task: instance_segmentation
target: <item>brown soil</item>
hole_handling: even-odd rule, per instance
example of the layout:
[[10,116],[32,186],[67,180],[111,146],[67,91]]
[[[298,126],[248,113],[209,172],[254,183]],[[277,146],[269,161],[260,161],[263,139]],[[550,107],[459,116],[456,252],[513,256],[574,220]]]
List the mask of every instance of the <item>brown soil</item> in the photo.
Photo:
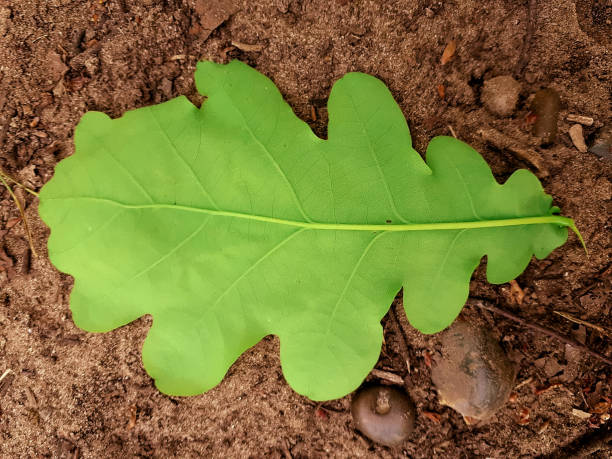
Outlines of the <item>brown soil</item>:
[[[527,293],[522,305],[511,304],[510,286],[488,286],[481,267],[474,276],[471,294],[503,306],[526,318],[577,338],[599,352],[610,354],[612,343],[604,336],[552,314],[559,309],[596,324],[610,326],[610,211],[612,166],[608,160],[575,150],[568,136],[568,112],[594,117],[595,125],[585,128],[587,145],[601,126],[610,123],[612,5],[606,0],[479,1],[377,0],[253,0],[236,3],[214,0],[212,14],[204,0],[0,0],[0,166],[37,190],[49,179],[58,160],[72,153],[71,135],[82,113],[93,108],[117,117],[127,110],[185,94],[198,101],[192,77],[197,59],[242,59],[273,79],[299,116],[309,122],[318,135],[326,135],[326,100],[331,84],[349,70],[374,74],[386,82],[409,120],[417,150],[423,151],[432,136],[453,132],[482,152],[500,180],[519,167],[531,167],[511,152],[485,143],[477,131],[494,128],[519,142],[527,142],[529,96],[542,87],[553,87],[561,96],[562,107],[556,143],[540,149],[543,183],[566,215],[574,217],[590,249],[587,258],[574,237],[544,261],[533,261],[518,281]],[[172,398],[157,392],[140,364],[140,349],[150,323],[147,317],[108,334],[90,334],[77,329],[70,320],[68,298],[73,280],[55,270],[46,257],[47,229],[37,216],[36,198],[22,193],[39,257],[32,256],[17,211],[6,190],[0,186],[0,370],[13,369],[0,388],[0,457],[327,457],[507,457],[561,455],[567,444],[575,447],[610,427],[600,424],[602,413],[583,419],[572,414],[573,408],[587,413],[604,410],[611,383],[609,367],[563,344],[476,308],[466,307],[465,318],[489,326],[518,364],[516,398],[484,425],[467,426],[459,414],[439,404],[430,379],[429,358],[436,353],[435,337],[423,336],[392,312],[384,321],[386,341],[378,367],[406,378],[405,388],[417,405],[417,427],[410,440],[395,450],[373,444],[352,427],[348,397],[319,406],[293,392],[282,379],[276,338],[269,337],[241,357],[218,387],[198,397]],[[511,118],[499,119],[485,111],[479,99],[482,81],[503,74],[513,75],[523,85],[517,110]],[[450,40],[456,41],[456,52],[444,66],[440,63],[442,52]],[[541,394],[535,388],[561,382]]]

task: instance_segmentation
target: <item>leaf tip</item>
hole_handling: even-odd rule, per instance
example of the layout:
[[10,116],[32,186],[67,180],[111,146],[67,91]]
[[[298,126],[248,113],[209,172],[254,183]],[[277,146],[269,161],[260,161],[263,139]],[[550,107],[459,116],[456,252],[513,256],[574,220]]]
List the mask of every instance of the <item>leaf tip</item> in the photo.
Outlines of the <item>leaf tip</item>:
[[587,257],[589,257],[589,252],[583,237],[575,224],[572,219],[572,222],[570,226],[569,225],[570,228],[578,238],[584,250]]

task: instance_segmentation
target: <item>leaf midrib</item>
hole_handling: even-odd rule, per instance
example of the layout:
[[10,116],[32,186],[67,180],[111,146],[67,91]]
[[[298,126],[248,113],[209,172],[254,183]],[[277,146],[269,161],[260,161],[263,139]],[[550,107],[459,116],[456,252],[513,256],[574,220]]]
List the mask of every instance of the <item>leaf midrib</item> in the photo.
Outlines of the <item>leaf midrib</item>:
[[202,208],[173,204],[152,204],[138,205],[126,204],[112,199],[83,196],[76,196],[72,197],[44,198],[48,200],[86,200],[107,203],[127,209],[169,209],[200,213],[217,216],[237,218],[316,230],[351,231],[379,231],[394,232],[417,231],[448,230],[485,228],[516,226],[539,224],[555,224],[565,227],[574,228],[574,223],[571,218],[555,215],[549,215],[487,220],[425,223],[389,224],[359,224],[325,223],[298,221],[245,213]]

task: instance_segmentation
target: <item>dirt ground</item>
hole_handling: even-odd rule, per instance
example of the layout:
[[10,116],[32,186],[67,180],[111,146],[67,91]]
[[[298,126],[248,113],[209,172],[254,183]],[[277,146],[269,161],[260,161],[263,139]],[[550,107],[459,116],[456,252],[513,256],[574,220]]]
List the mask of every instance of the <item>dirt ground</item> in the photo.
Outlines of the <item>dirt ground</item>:
[[[607,158],[576,150],[568,135],[570,113],[594,118],[593,125],[584,127],[587,146],[612,119],[612,4],[607,0],[455,0],[254,0],[241,2],[193,0],[0,0],[0,167],[37,190],[52,176],[55,163],[73,152],[72,135],[80,116],[89,109],[112,115],[184,94],[199,103],[192,77],[197,59],[243,60],[273,79],[296,112],[322,137],[326,132],[326,100],[331,84],[349,70],[374,74],[388,84],[409,122],[416,147],[422,153],[431,137],[451,132],[481,151],[501,181],[517,168],[534,166],[508,149],[484,140],[480,130],[496,129],[541,157],[538,173],[564,214],[575,219],[589,247],[588,258],[574,236],[544,261],[533,261],[517,281],[527,294],[521,305],[513,304],[510,285],[487,285],[482,267],[477,270],[471,286],[471,296],[501,306],[532,322],[551,327],[608,356],[612,351],[611,338],[552,313],[557,309],[594,324],[610,327],[612,162]],[[46,258],[47,229],[38,217],[36,197],[18,192],[25,203],[38,257],[32,255],[19,214],[6,189],[0,185],[0,371],[13,370],[0,387],[0,458],[212,457],[563,457],[609,429],[610,367],[574,348],[481,309],[466,306],[463,316],[489,327],[518,365],[516,396],[485,425],[468,426],[456,412],[438,403],[427,365],[436,347],[436,336],[424,336],[409,326],[395,305],[384,321],[386,342],[377,368],[401,375],[418,411],[416,432],[399,448],[391,449],[373,444],[354,429],[349,410],[350,396],[320,406],[292,392],[281,375],[276,337],[268,337],[240,358],[219,386],[200,397],[174,398],[159,393],[141,366],[140,350],[151,321],[146,317],[108,334],[89,334],[74,327],[68,310],[72,277],[58,272]],[[545,148],[530,145],[529,97],[542,87],[553,87],[561,96],[559,131],[555,144]],[[499,75],[513,75],[522,86],[518,106],[512,117],[499,118],[489,113],[479,100],[484,81]],[[452,39],[457,48],[449,62],[441,65],[441,54]],[[605,447],[592,457],[610,457]]]

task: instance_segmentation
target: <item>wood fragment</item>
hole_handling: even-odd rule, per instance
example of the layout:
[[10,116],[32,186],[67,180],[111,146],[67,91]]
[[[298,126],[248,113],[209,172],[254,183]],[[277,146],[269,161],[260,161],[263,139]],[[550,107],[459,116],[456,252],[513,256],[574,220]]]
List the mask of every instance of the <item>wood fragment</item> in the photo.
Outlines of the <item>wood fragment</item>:
[[612,339],[612,332],[600,326],[583,320],[575,317],[568,313],[560,311],[555,310],[554,313],[572,322],[583,325],[586,327],[591,328],[608,337]]
[[430,420],[437,424],[440,424],[441,422],[441,418],[439,414],[431,412],[425,411],[422,414]]
[[456,138],[457,138],[457,136],[452,126],[450,125],[448,125],[449,130],[453,137]]
[[611,404],[609,403],[611,402],[603,401],[605,402],[600,402],[595,405],[591,411],[592,414],[603,414],[607,413],[610,409]]
[[542,158],[537,152],[530,149],[525,149],[512,138],[494,129],[480,129],[478,132],[486,142],[498,149],[508,151],[519,159],[528,163],[534,167],[539,172],[541,176],[547,176],[548,172],[545,166]]
[[581,419],[589,419],[591,416],[591,414],[587,412],[574,408],[572,410],[572,415],[573,415]]
[[376,369],[373,369],[370,374],[380,379],[384,379],[395,384],[402,385],[404,384],[404,379],[400,376],[396,374],[389,372]]
[[568,133],[576,149],[582,153],[586,153],[588,149],[585,143],[582,125],[578,124],[573,124],[568,131]]
[[464,420],[464,421],[468,426],[473,425],[478,425],[480,422],[481,421],[477,418],[472,417],[468,416],[462,416]]
[[135,405],[131,405],[130,408],[130,416],[129,421],[127,427],[128,430],[132,430],[135,427],[137,418],[137,406]]
[[22,220],[22,218],[20,217],[15,217],[7,220],[5,227],[6,229],[10,229]]
[[525,294],[523,290],[515,279],[514,279],[510,281],[510,282],[512,298],[518,305],[522,305]]
[[34,393],[30,387],[29,386],[25,388],[26,397],[30,408],[36,409],[38,406],[38,401]]
[[425,364],[428,368],[431,368],[432,364],[431,353],[430,355],[429,351],[425,350],[424,352],[423,350],[423,356]]
[[293,457],[289,447],[290,445],[288,440],[285,440],[281,442],[281,449],[284,455],[284,458],[287,459],[293,459]]
[[450,61],[455,53],[456,49],[456,43],[454,40],[450,40],[452,41],[449,41],[445,48],[441,57],[441,64],[444,65]]
[[566,120],[570,122],[577,123],[587,126],[592,126],[594,122],[594,119],[590,117],[579,115],[573,114],[569,114],[566,116]]
[[439,84],[437,87],[437,91],[440,98],[443,99],[445,98],[445,88],[443,84]]
[[233,46],[245,52],[259,52],[263,50],[264,48],[265,47],[261,44],[250,44],[237,41],[231,41],[232,46]]
[[314,106],[315,105],[310,105],[311,117],[312,122],[317,121],[317,115],[316,110]]
[[563,387],[563,384],[559,383],[555,383],[547,386],[539,387],[534,390],[534,395],[538,396],[551,390],[557,387]]
[[485,309],[503,316],[520,324],[528,328],[535,330],[552,337],[564,343],[569,344],[585,352],[603,362],[609,365],[612,365],[612,359],[589,348],[587,346],[567,337],[561,335],[555,331],[539,325],[531,323],[509,312],[491,305],[485,304],[481,301],[474,301],[467,303],[470,305]]
[[181,54],[177,54],[179,55],[175,55],[171,56],[169,60],[172,61],[180,60],[193,59],[197,59],[197,57],[193,55]]
[[517,418],[517,423],[520,425],[524,426],[529,424],[530,422],[530,413],[528,408],[522,408]]
[[11,369],[7,369],[0,377],[0,398],[5,394],[15,378],[15,374],[13,373]]
[[538,434],[542,434],[543,432],[547,430],[550,424],[550,421],[544,421],[541,425],[539,429],[538,430]]

